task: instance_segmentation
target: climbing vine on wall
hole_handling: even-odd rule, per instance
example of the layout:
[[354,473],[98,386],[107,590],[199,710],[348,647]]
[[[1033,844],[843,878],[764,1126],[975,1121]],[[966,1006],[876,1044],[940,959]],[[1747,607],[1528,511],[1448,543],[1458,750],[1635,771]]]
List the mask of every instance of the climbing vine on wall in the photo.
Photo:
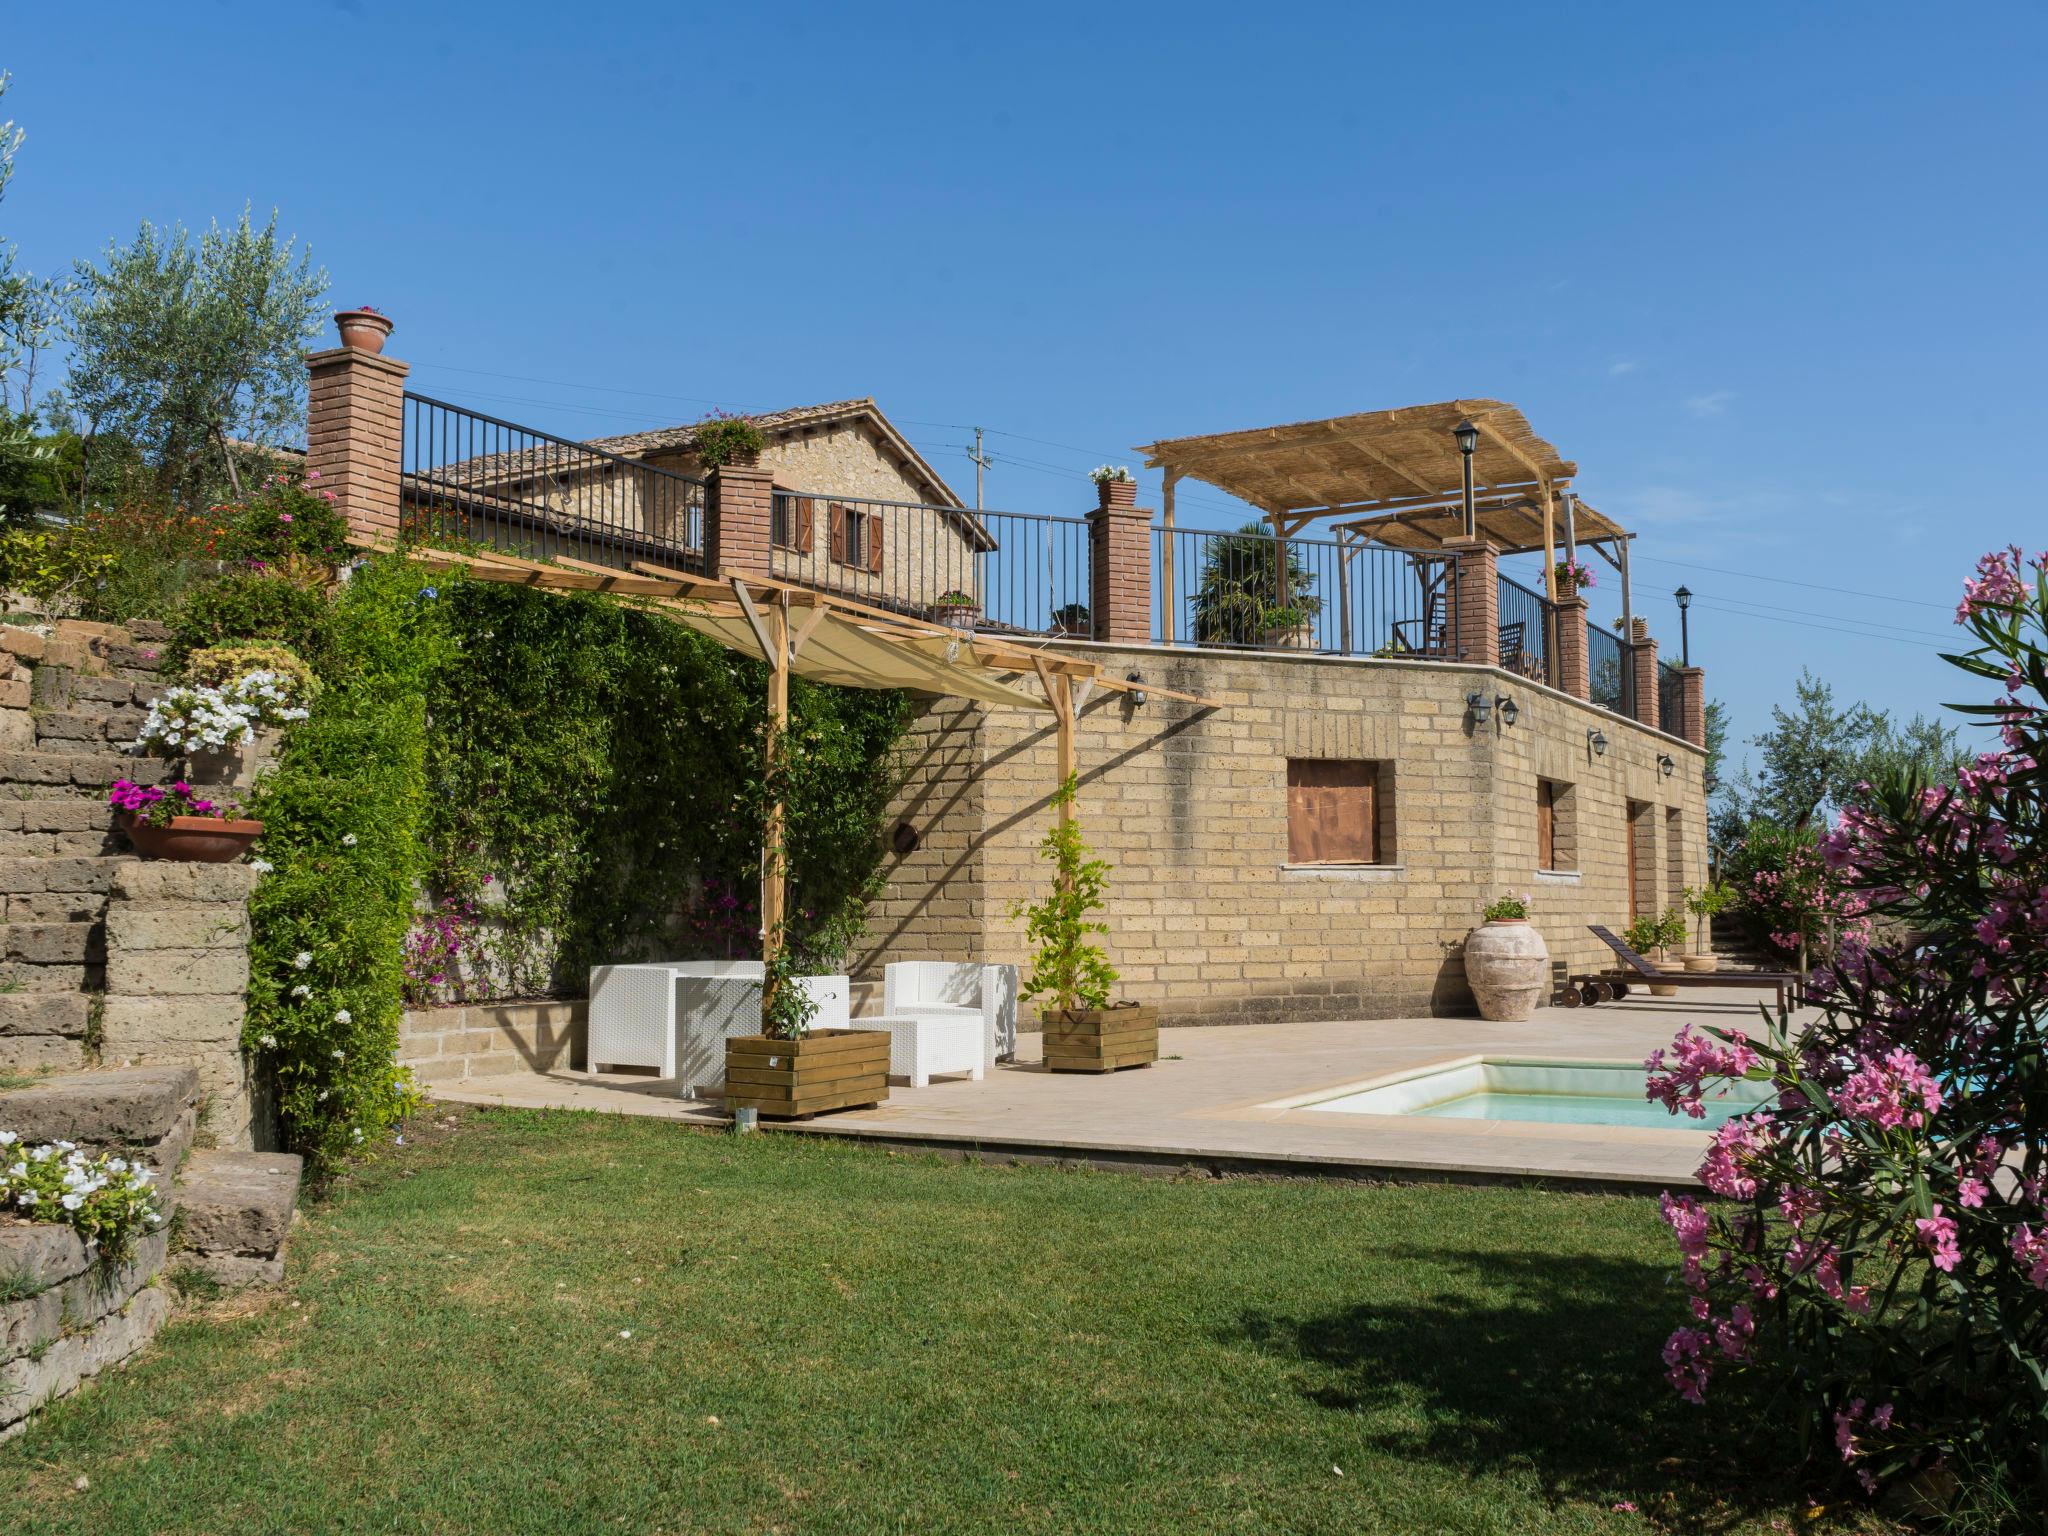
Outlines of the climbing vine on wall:
[[[441,914],[453,906],[477,915],[462,939],[436,937],[431,968],[413,967],[412,992],[420,1000],[480,990],[478,979],[457,977],[445,957],[461,948],[486,975],[480,989],[509,995],[581,989],[589,965],[659,952],[670,957],[744,955],[755,950],[762,784],[759,747],[765,715],[766,669],[671,622],[602,597],[454,582],[437,597],[452,649],[428,690],[426,885]],[[793,681],[789,805],[792,936],[801,949],[835,962],[855,935],[880,858],[879,824],[890,786],[885,764],[905,719],[900,695],[816,686]]]

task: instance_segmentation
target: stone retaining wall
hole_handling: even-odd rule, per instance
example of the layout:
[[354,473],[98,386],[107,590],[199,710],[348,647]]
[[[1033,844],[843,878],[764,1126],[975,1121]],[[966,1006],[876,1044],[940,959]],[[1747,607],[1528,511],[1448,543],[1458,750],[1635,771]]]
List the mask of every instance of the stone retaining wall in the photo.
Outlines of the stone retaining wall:
[[419,1082],[427,1086],[517,1072],[583,1068],[586,1063],[587,999],[562,999],[519,1002],[491,1002],[407,1011],[402,1022],[395,1063],[411,1068]]

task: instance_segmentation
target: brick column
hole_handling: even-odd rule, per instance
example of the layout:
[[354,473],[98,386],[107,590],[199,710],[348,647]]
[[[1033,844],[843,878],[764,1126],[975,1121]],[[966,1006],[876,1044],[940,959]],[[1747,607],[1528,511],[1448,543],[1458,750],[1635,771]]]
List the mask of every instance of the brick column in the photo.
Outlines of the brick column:
[[1578,699],[1590,701],[1589,654],[1587,632],[1587,600],[1579,594],[1574,583],[1562,580],[1559,585],[1560,594],[1556,607],[1556,686]]
[[1657,649],[1657,642],[1649,636],[1646,619],[1638,616],[1632,620],[1630,645],[1633,671],[1635,719],[1653,729],[1660,728],[1659,714],[1660,702]]
[[1093,509],[1087,514],[1090,566],[1090,607],[1093,639],[1146,642],[1151,638],[1151,509],[1114,505]]
[[1688,666],[1680,668],[1682,707],[1682,721],[1673,723],[1679,728],[1674,732],[1703,750],[1707,746],[1706,735],[1704,676],[1702,668]]
[[735,463],[715,468],[709,476],[704,517],[704,545],[706,570],[713,575],[751,574],[764,575],[771,573],[772,472],[756,463]]
[[1459,660],[1489,666],[1500,665],[1498,550],[1484,539],[1458,536],[1446,540],[1444,546],[1457,560],[1455,611],[1452,617],[1454,646]]
[[351,542],[364,547],[389,546],[399,537],[404,382],[410,365],[396,359],[347,345],[306,355],[309,377],[307,474],[314,487],[331,492],[349,524]]

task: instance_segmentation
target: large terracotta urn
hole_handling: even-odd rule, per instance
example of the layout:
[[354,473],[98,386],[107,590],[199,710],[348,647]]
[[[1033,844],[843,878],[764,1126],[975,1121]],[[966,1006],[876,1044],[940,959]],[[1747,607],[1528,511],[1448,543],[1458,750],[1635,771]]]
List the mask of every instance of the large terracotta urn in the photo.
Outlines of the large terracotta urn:
[[1548,950],[1539,932],[1525,919],[1490,920],[1471,930],[1465,942],[1464,961],[1467,978],[1482,1017],[1492,1022],[1528,1022],[1551,980]]

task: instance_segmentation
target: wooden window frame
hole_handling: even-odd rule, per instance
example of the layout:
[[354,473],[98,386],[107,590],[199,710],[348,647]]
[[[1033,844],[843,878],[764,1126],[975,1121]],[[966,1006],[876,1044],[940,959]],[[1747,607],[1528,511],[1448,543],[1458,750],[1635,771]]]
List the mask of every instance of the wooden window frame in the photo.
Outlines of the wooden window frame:
[[1384,826],[1388,813],[1388,776],[1384,761],[1362,759],[1291,758],[1286,761],[1288,865],[1308,868],[1386,867]]
[[807,556],[813,550],[815,531],[816,499],[812,497],[789,494],[776,496],[771,509],[770,534],[771,547]]
[[1536,869],[1543,873],[1576,874],[1580,869],[1576,786],[1569,782],[1538,777],[1536,789]]
[[828,503],[829,551],[833,564],[878,575],[882,570],[884,543],[882,519],[879,512],[859,510],[837,502]]

